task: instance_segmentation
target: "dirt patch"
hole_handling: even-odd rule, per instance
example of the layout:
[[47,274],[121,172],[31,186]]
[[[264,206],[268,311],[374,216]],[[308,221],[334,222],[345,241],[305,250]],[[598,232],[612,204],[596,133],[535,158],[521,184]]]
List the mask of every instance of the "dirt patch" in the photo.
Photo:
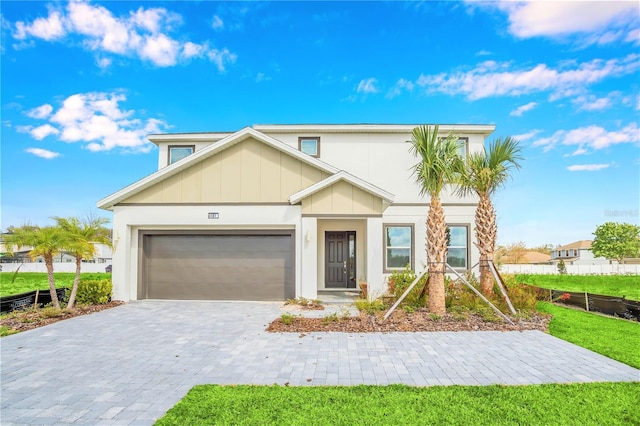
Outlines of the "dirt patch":
[[[75,317],[89,314],[112,308],[123,304],[125,302],[119,301],[113,301],[106,304],[98,305],[79,306],[72,310],[65,309],[61,311],[55,316],[48,316],[51,311],[44,309],[31,309],[23,311],[15,311],[0,319],[0,326],[4,326],[17,332],[20,332],[33,329]],[[44,314],[46,311],[47,315]]]
[[447,331],[512,331],[539,330],[548,333],[548,325],[551,317],[545,314],[535,313],[526,319],[512,319],[515,326],[501,320],[495,321],[487,321],[478,315],[470,314],[464,318],[450,314],[446,314],[441,317],[435,317],[425,310],[418,310],[412,313],[399,310],[393,313],[387,320],[383,320],[384,312],[371,315],[362,312],[356,317],[341,317],[307,318],[296,316],[290,320],[290,324],[286,324],[279,318],[270,323],[266,330],[270,332],[294,332],[298,333],[319,332],[344,332],[351,333],[374,332],[424,332]]

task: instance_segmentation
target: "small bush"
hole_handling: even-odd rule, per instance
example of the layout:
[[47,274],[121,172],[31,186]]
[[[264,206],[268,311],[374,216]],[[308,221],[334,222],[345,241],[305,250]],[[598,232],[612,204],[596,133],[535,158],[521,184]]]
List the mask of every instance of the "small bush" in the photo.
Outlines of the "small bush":
[[81,280],[78,286],[78,290],[76,299],[78,304],[87,304],[91,305],[96,304],[106,304],[111,300],[112,292],[112,284],[110,280],[106,280]]
[[54,306],[47,306],[38,311],[39,315],[44,318],[55,318],[60,316],[63,314],[63,310],[55,308]]
[[[402,271],[397,271],[391,274],[388,279],[388,283],[389,293],[394,302],[397,301],[416,278],[416,275],[410,268],[408,264],[407,267]],[[425,301],[420,296],[425,285],[426,285],[427,275],[424,275],[418,283],[413,288],[401,304],[401,306],[411,306],[416,308],[425,306]]]
[[337,312],[333,312],[335,313],[325,315],[323,318],[323,322],[324,324],[328,324],[331,322],[339,322],[340,319]]
[[379,299],[372,300],[364,299],[358,299],[354,302],[356,307],[359,311],[363,311],[369,314],[373,314],[378,311],[381,311],[385,309],[385,304]]
[[292,324],[295,318],[295,316],[289,313],[283,313],[281,316],[281,320],[284,325],[288,325]]

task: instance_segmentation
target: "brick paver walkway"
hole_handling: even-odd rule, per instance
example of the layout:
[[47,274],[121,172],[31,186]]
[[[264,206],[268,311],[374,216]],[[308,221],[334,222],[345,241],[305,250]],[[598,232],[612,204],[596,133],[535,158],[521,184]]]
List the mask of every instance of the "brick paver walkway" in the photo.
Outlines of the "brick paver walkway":
[[523,384],[604,381],[640,381],[640,371],[541,332],[373,333],[349,334],[344,333],[276,334],[264,332],[266,324],[280,315],[279,304],[243,302],[178,302],[144,301],[73,319],[1,339],[1,375],[0,424],[9,424],[151,424],[182,398],[193,385],[204,383],[236,384],[344,385],[404,383],[417,386],[463,384]]

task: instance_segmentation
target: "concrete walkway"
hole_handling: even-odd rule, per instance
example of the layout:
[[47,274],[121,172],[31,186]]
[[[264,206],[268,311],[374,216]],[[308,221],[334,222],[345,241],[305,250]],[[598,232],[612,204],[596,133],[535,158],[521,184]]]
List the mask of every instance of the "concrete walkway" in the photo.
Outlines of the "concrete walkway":
[[151,424],[182,398],[193,385],[202,383],[239,384],[344,385],[404,383],[417,386],[463,384],[525,384],[604,381],[640,381],[640,371],[540,332],[377,333],[348,334],[344,333],[274,334],[264,332],[265,325],[280,315],[280,304],[243,302],[177,302],[143,301],[130,304],[1,339],[1,379],[0,424],[11,424]]

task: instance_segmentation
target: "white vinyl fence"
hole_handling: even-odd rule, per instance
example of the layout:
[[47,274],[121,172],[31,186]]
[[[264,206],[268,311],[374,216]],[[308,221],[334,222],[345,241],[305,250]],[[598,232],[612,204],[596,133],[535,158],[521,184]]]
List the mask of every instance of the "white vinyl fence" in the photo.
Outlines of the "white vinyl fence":
[[[25,264],[17,263],[0,263],[1,268],[1,272],[15,272],[19,266],[20,268],[19,272],[38,272],[47,273],[45,263],[39,262],[30,262]],[[105,268],[111,263],[82,263],[81,272],[88,273],[105,272]],[[71,272],[75,273],[75,262],[53,263],[54,272]]]
[[[627,274],[640,274],[640,264],[624,264],[620,265],[602,264],[596,265],[566,265],[567,274],[578,275],[585,275],[592,274],[596,275]],[[529,274],[558,274],[558,270],[557,265],[544,265],[522,264],[505,264],[499,267],[500,273]]]

